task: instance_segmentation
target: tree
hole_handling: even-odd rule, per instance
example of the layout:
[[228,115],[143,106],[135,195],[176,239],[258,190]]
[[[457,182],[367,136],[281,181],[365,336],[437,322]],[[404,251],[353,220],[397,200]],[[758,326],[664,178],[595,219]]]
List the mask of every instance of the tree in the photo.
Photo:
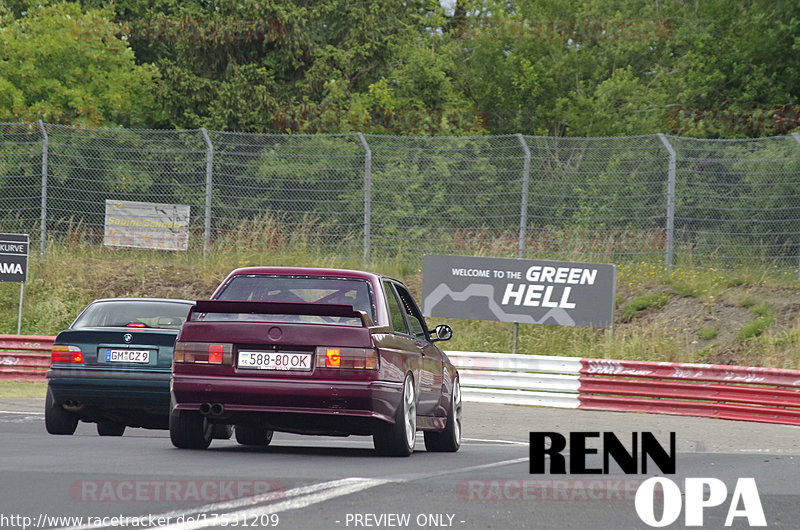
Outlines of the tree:
[[115,126],[138,127],[147,126],[154,121],[155,109],[152,94],[153,84],[158,74],[151,66],[135,64],[133,52],[124,40],[115,37],[115,26],[110,22],[111,12],[103,9],[82,11],[79,5],[66,2],[48,6],[32,7],[19,13],[18,19],[7,12],[0,17],[0,121],[33,121],[39,118],[49,123],[91,126]]
[[800,4],[788,1],[748,0],[712,0],[677,2],[582,0],[458,0],[456,12],[462,17],[451,34],[465,44],[457,59],[454,81],[480,108],[492,117],[490,132],[522,132],[561,136],[600,136],[676,132],[709,137],[764,136],[788,131],[786,122],[781,129],[740,126],[728,131],[694,118],[729,112],[785,110],[784,118],[800,99],[800,86],[796,82],[799,69]]

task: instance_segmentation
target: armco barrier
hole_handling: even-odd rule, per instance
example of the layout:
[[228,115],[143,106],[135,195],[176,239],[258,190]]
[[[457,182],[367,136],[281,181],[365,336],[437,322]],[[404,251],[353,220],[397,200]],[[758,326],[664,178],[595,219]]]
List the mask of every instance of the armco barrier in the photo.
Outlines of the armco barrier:
[[546,406],[564,408],[577,408],[581,405],[578,398],[581,363],[581,358],[495,353],[448,351],[447,355],[458,368],[460,373],[463,399],[467,401]]
[[581,409],[596,410],[646,412],[711,417],[738,420],[800,425],[800,371],[794,370],[719,365],[588,359],[582,359],[579,400]]
[[45,373],[50,364],[52,348],[55,336],[48,336],[0,335],[0,380],[31,381],[45,381]]
[[[448,355],[460,371],[464,401],[515,404],[593,410],[674,414],[751,421],[800,425],[800,370],[794,370],[718,365],[652,362],[496,353],[449,351]],[[44,381],[55,336],[0,335],[0,380]]]
[[780,369],[717,365],[651,362],[452,351],[447,354],[460,370],[464,401],[539,405],[590,410],[621,411],[673,414],[800,425],[800,371]]

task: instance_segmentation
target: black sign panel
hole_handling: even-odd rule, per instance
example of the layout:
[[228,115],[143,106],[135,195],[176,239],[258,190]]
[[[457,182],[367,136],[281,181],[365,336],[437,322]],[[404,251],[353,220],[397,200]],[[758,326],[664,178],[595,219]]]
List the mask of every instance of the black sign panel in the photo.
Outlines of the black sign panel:
[[25,282],[27,278],[27,269],[29,246],[29,236],[26,234],[0,234],[0,282]]

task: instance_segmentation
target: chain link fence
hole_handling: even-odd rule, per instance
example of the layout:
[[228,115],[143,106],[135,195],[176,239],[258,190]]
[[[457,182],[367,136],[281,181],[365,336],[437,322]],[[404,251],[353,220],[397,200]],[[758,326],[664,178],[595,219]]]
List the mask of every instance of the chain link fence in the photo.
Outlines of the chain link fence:
[[93,247],[103,246],[106,200],[178,204],[191,206],[189,251],[235,250],[317,252],[340,256],[420,262],[424,252],[626,263],[643,262],[699,267],[797,270],[800,251],[800,135],[744,140],[704,140],[658,135],[605,138],[563,138],[534,136],[422,137],[350,134],[328,135],[266,135],[197,130],[136,130],[79,128],[38,123],[0,123],[0,232],[29,233],[32,246],[44,253],[48,244]]

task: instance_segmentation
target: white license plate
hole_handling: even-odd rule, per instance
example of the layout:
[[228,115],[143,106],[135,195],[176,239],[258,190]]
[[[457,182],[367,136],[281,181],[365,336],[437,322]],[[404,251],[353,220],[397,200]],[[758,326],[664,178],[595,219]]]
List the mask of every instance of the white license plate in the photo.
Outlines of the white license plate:
[[311,371],[311,366],[312,354],[308,353],[288,353],[274,352],[252,351],[239,351],[237,368],[248,369],[294,371]]
[[150,361],[150,351],[146,350],[125,350],[107,349],[105,358],[106,362],[116,362],[135,363],[148,364]]

